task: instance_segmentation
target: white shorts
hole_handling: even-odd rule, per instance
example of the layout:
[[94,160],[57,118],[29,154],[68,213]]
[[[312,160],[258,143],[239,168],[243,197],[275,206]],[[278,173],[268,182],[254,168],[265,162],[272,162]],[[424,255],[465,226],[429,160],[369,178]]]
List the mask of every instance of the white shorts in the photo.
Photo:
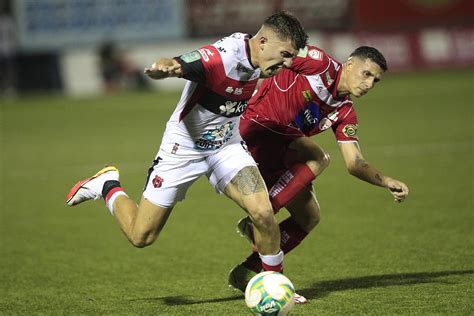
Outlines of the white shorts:
[[230,144],[206,157],[189,160],[182,160],[174,159],[171,155],[159,152],[148,172],[148,176],[145,185],[143,196],[152,203],[162,207],[170,207],[175,205],[179,201],[184,200],[188,189],[201,175],[205,174],[218,193],[223,193],[225,188],[238,172],[247,166],[256,166],[255,162],[242,143]]

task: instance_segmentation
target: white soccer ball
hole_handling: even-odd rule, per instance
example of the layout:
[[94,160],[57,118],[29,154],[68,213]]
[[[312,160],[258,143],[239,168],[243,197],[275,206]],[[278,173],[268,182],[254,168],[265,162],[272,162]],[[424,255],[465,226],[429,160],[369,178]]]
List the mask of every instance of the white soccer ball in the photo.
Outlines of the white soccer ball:
[[247,285],[245,293],[245,301],[251,312],[255,315],[287,315],[289,311],[293,308],[295,292],[294,287],[290,280],[282,274],[277,272],[267,271],[258,274],[251,279]]

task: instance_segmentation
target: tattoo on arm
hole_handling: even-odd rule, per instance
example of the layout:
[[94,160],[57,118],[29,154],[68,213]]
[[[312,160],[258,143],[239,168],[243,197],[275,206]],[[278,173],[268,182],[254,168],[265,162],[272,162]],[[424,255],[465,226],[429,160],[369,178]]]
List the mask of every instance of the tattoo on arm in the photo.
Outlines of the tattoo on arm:
[[369,166],[369,165],[362,157],[358,156],[357,155],[355,162],[356,166],[363,168],[368,168]]
[[[375,184],[381,185],[383,182],[382,176],[380,175],[378,171],[373,168],[368,162],[364,160],[361,156],[357,155],[355,159],[355,164],[358,169],[361,173],[360,174],[363,178],[364,180],[369,182]],[[376,181],[378,182],[374,182],[374,177]]]
[[382,179],[380,175],[377,173],[376,172],[375,177],[379,182],[380,180],[380,183],[382,183]]
[[257,167],[252,166],[248,166],[239,171],[235,177],[231,181],[232,184],[235,185],[239,192],[244,195],[248,195],[262,191],[266,189],[265,185],[259,172]]

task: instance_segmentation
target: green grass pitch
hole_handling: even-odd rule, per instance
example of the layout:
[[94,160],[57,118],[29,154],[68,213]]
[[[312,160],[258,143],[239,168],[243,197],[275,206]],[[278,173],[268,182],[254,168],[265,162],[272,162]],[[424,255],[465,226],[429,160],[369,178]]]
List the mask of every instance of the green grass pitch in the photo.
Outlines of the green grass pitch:
[[[164,126],[179,97],[179,93],[129,93],[93,98],[73,99],[57,96],[31,96],[12,101],[1,101],[0,264],[0,314],[198,315],[249,315],[242,296],[226,287],[227,272],[249,253],[249,245],[235,233],[235,224],[244,213],[224,197],[216,194],[204,178],[190,188],[185,201],[177,206],[157,242],[146,249],[135,249],[126,240],[102,201],[90,202],[74,208],[65,206],[65,194],[75,182],[94,173],[106,163],[114,163],[120,168],[122,184],[133,198],[139,199],[147,170],[159,146]],[[331,165],[314,183],[322,210],[322,221],[302,245],[285,258],[285,273],[311,303],[293,308],[293,315],[368,314],[381,315],[404,314],[431,314],[466,315],[474,313],[473,156],[473,71],[390,74],[366,97],[355,100],[359,118],[360,144],[365,157],[384,173],[407,183],[411,191],[407,202],[396,204],[387,191],[351,177],[346,171],[331,132],[313,138],[331,154]],[[288,214],[283,209],[277,217],[282,218]]]

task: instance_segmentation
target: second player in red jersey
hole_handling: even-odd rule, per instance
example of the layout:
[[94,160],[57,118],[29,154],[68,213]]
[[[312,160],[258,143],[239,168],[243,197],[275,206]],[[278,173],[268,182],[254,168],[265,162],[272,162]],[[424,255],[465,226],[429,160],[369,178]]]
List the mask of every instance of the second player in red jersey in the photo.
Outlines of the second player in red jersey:
[[[293,141],[301,137],[314,135],[329,129],[333,130],[338,141],[345,142],[356,142],[357,119],[351,98],[348,94],[338,95],[337,88],[340,82],[343,65],[321,50],[313,46],[307,46],[294,60],[291,70],[285,68],[280,75],[269,80],[265,80],[251,100],[248,108],[241,120],[240,130],[253,156],[259,164],[259,167],[265,175],[266,185],[271,188],[289,166],[293,165],[292,160],[297,159],[295,151],[288,148]],[[285,205],[277,205],[276,209],[280,208]],[[280,156],[284,159],[274,159]]]
[[[365,46],[357,48],[343,65],[318,47],[308,46],[293,60],[292,68],[282,70],[276,77],[265,79],[252,99],[240,121],[240,132],[259,168],[267,186],[274,211],[286,207],[291,216],[280,223],[281,241],[282,252],[287,253],[296,247],[320,221],[320,208],[312,187],[311,182],[329,165],[329,155],[309,137],[330,129],[333,131],[348,170],[350,174],[374,185],[388,188],[395,200],[399,202],[403,201],[408,193],[408,187],[402,182],[384,175],[363,158],[359,147],[357,134],[358,122],[351,96],[360,97],[366,94],[382,77],[387,68],[385,57],[375,48]],[[244,283],[262,269],[257,253],[252,253],[244,262],[236,266],[230,273],[229,280]],[[252,239],[252,224],[247,218],[239,222],[238,228],[242,234]]]

